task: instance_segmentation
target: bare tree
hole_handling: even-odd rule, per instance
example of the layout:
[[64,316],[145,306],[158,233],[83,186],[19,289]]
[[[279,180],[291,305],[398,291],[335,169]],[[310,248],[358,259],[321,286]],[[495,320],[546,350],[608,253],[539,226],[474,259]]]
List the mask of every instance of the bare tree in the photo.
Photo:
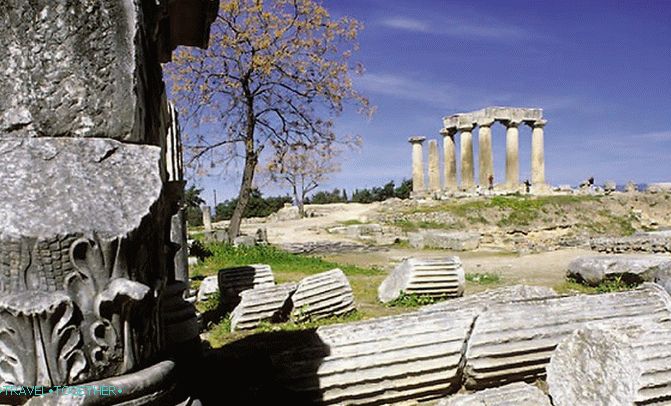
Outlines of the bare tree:
[[358,48],[356,39],[362,24],[348,17],[333,20],[324,7],[312,0],[224,0],[212,30],[210,46],[207,50],[183,49],[176,53],[173,63],[166,67],[172,82],[172,97],[192,127],[191,136],[184,142],[191,154],[187,162],[197,169],[217,167],[233,159],[240,158],[244,161],[238,201],[229,225],[229,236],[233,239],[239,232],[241,218],[250,196],[255,170],[264,149],[272,155],[279,155],[295,146],[304,146],[307,150],[340,142],[333,130],[333,118],[341,113],[346,102],[353,103],[362,113],[373,114],[367,99],[353,89],[351,75],[362,73],[362,66],[350,63],[352,52]]
[[332,173],[338,172],[341,167],[337,159],[342,152],[333,145],[323,145],[319,148],[310,148],[300,145],[291,147],[282,154],[277,154],[266,166],[272,180],[290,187],[301,217],[305,216],[304,203],[307,195],[326,181]]

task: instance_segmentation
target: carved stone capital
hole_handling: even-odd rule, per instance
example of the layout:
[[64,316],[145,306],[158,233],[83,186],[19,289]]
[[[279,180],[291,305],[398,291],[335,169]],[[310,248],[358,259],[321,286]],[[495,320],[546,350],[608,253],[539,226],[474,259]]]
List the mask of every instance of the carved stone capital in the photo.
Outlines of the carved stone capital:
[[409,143],[414,144],[422,144],[426,139],[426,137],[422,136],[413,136],[408,139],[408,141]]

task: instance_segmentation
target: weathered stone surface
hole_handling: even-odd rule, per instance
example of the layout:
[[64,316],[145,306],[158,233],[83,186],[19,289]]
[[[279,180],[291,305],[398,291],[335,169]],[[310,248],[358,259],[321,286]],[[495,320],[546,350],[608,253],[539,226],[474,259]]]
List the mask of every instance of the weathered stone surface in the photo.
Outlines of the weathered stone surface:
[[208,276],[202,280],[200,286],[198,290],[197,299],[200,302],[208,300],[211,295],[219,291],[219,285],[217,276]]
[[290,303],[289,298],[296,290],[298,284],[292,283],[268,287],[263,287],[244,291],[240,293],[241,301],[231,313],[231,331],[256,328],[263,321],[269,321],[278,322],[287,320],[290,310]]
[[476,250],[479,246],[481,235],[476,232],[451,232],[436,230],[423,230],[415,233],[409,233],[409,241],[411,246],[415,248],[437,248],[458,251]]
[[251,289],[274,286],[275,284],[274,276],[269,265],[259,264],[251,264],[253,265],[223,269],[218,272],[218,284],[222,305],[227,309],[233,309],[240,301],[239,293],[246,290]]
[[161,304],[161,314],[164,327],[163,335],[167,346],[175,345],[196,339],[199,335],[199,326],[197,322],[195,307],[190,302],[183,300],[183,294],[188,288],[188,284],[184,282],[174,282],[167,285],[162,297]]
[[547,379],[550,393],[556,406],[566,406],[594,404],[614,405],[667,404],[671,398],[671,331],[668,327],[661,327],[653,325],[643,325],[634,327],[612,326],[588,327],[579,329],[559,343],[547,368]]
[[464,271],[461,261],[458,257],[447,257],[440,259],[428,259],[412,258],[406,259],[396,266],[378,288],[378,297],[380,301],[387,303],[399,297],[402,293],[424,295],[434,297],[458,297],[464,294],[465,278]]
[[652,193],[656,193],[671,192],[671,182],[663,182],[661,183],[654,183],[648,184],[647,191],[648,192]]
[[443,124],[446,129],[467,125],[476,126],[482,123],[490,123],[493,121],[502,121],[525,122],[532,123],[543,119],[543,109],[534,108],[499,107],[487,107],[487,108],[472,112],[456,114],[443,118]]
[[553,351],[557,344],[576,329],[589,325],[616,320],[620,322],[643,323],[651,322],[669,324],[671,320],[671,298],[662,288],[654,284],[644,284],[641,288],[631,291],[594,295],[583,295],[532,300],[493,306],[482,313],[477,320],[468,344],[465,372],[465,386],[470,389],[486,388],[517,381],[526,381],[542,378]]
[[363,251],[367,251],[371,249],[371,247],[360,243],[339,241],[311,241],[313,242],[281,244],[281,248],[285,251],[296,254],[310,254],[327,253],[340,252]]
[[0,238],[56,236],[75,233],[90,236],[94,233],[100,237],[107,238],[122,236],[137,228],[160,198],[162,187],[160,168],[161,152],[158,147],[142,145],[131,145],[105,139],[37,138],[13,139],[3,138],[0,144],[0,167],[4,169],[0,180]]
[[654,282],[656,278],[664,275],[671,276],[671,256],[655,255],[603,255],[601,256],[589,256],[577,258],[570,263],[568,267],[567,276],[578,280],[590,285],[595,286],[602,282],[604,279],[620,277],[629,282],[639,283],[646,282]]
[[[44,395],[32,398],[24,405],[29,406],[87,406],[109,404],[109,400],[113,399],[115,404],[120,404],[137,406],[146,405],[171,405],[175,404],[177,373],[174,361],[165,360],[144,369],[125,374],[91,382],[79,387],[57,387],[50,394],[44,387]],[[107,395],[101,395],[102,388],[107,389]],[[93,387],[98,388],[98,394],[93,393]],[[14,397],[11,401],[15,401],[18,397]],[[110,392],[113,388],[114,392]]]
[[474,319],[474,314],[470,310],[450,313],[414,313],[317,328],[317,339],[298,348],[271,356],[279,385],[304,396],[306,402],[321,404],[394,404],[440,397],[457,391],[460,385],[464,346]]
[[336,269],[303,278],[299,283],[297,288],[291,298],[292,307],[291,318],[295,320],[317,319],[331,316],[344,314],[354,309],[354,299],[351,287],[347,278],[341,269]]
[[626,237],[621,237],[615,238],[607,237],[591,238],[590,245],[592,250],[607,253],[630,253],[637,252],[660,253],[671,253],[671,238],[664,236],[639,234]]
[[281,209],[274,213],[269,216],[269,221],[275,221],[273,222],[283,221],[298,220],[301,218],[299,210],[297,206],[289,206]]
[[251,247],[256,245],[256,241],[257,241],[255,236],[242,235],[237,237],[236,237],[233,242],[234,246],[238,247],[241,246]]
[[[518,382],[500,387],[487,389],[477,392],[469,394],[459,394],[439,401],[436,406],[551,406],[549,397],[537,387],[522,382]],[[577,406],[579,403],[573,405]]]
[[419,311],[444,311],[448,312],[463,309],[474,309],[480,312],[485,310],[489,307],[498,304],[517,302],[533,299],[539,299],[552,297],[556,297],[557,293],[552,289],[547,287],[520,285],[513,285],[504,287],[491,289],[478,293],[422,307]]
[[615,181],[609,180],[605,182],[603,187],[604,191],[604,192],[609,193],[615,192],[616,190],[617,185]]

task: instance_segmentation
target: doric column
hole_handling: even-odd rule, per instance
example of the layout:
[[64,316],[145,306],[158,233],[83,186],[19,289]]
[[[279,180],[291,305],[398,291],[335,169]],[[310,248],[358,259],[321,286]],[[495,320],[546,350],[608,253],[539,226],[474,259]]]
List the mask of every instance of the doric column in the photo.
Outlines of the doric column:
[[457,180],[456,150],[454,136],[456,133],[456,128],[449,128],[442,131],[443,139],[444,161],[444,176],[445,188],[448,190],[456,190],[458,185]]
[[461,164],[461,189],[471,189],[474,185],[474,159],[473,154],[472,133],[473,125],[467,125],[459,127],[460,134]]
[[519,129],[518,131],[519,122],[507,121],[506,124],[507,128],[506,133],[506,182],[509,187],[517,187],[519,184]]
[[424,180],[423,157],[423,150],[422,145],[426,138],[419,136],[409,138],[409,141],[412,145],[412,164],[413,186],[413,193],[420,193],[424,191]]
[[481,187],[486,188],[489,184],[488,177],[494,175],[493,157],[491,131],[491,125],[495,122],[492,120],[479,123],[478,141],[479,143],[479,183]]
[[544,150],[544,127],[547,121],[542,119],[532,123],[532,153],[531,157],[532,177],[532,185],[545,185],[545,173]]
[[438,145],[436,140],[429,140],[428,163],[429,186],[429,190],[433,192],[441,190],[440,179],[439,158],[438,149]]

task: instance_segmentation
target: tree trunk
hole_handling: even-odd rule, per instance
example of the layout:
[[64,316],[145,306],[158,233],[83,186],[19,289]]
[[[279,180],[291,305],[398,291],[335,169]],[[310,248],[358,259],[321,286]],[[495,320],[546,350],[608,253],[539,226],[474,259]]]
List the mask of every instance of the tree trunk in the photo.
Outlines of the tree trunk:
[[299,217],[302,218],[305,216],[304,205],[304,199],[301,199],[301,195],[300,197],[296,186],[294,182],[294,184],[292,187],[293,189],[294,199],[298,208],[299,213]]
[[247,78],[243,84],[245,92],[247,109],[245,136],[245,163],[241,185],[237,203],[231,218],[228,230],[228,238],[231,243],[240,233],[240,228],[242,217],[249,201],[252,187],[254,174],[258,160],[258,155],[255,149],[255,142],[254,138],[255,128],[254,100],[249,91]]
[[240,231],[241,220],[250,198],[253,181],[253,177],[257,162],[256,154],[253,152],[247,152],[245,159],[245,163],[241,185],[237,203],[233,212],[228,229],[228,236],[231,243],[239,235]]

